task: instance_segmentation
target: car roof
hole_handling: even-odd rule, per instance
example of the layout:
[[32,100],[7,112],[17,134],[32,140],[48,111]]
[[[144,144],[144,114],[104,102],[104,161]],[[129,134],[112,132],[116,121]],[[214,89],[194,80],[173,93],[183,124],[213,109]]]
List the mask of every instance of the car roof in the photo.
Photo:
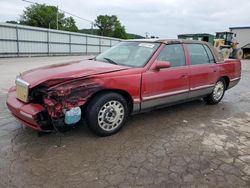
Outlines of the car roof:
[[126,41],[133,42],[149,42],[160,43],[171,44],[186,43],[201,44],[207,44],[207,42],[197,40],[193,40],[177,39],[134,39],[130,40],[126,40]]
[[123,41],[139,42],[156,43],[173,44],[179,44],[183,43],[190,44],[204,44],[209,47],[212,51],[214,55],[216,62],[222,61],[223,59],[221,55],[219,55],[218,51],[209,43],[204,41],[194,40],[178,39],[133,39],[131,40],[125,40]]

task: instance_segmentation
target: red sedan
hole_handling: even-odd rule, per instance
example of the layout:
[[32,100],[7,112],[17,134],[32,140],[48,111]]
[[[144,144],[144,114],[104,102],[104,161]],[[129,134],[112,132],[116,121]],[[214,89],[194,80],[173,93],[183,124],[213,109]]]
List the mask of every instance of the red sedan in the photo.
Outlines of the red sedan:
[[232,59],[222,59],[215,49],[208,43],[196,41],[172,40],[133,40],[122,42],[90,60],[60,64],[39,68],[22,73],[16,80],[16,86],[10,88],[8,95],[7,102],[8,107],[13,115],[24,124],[39,131],[48,131],[62,127],[69,127],[78,123],[83,117],[92,131],[101,136],[105,136],[113,134],[119,131],[124,125],[129,114],[138,113],[156,108],[163,107],[190,100],[202,98],[209,104],[216,104],[220,102],[223,97],[226,90],[234,86],[240,81],[241,75],[241,64],[240,60]]

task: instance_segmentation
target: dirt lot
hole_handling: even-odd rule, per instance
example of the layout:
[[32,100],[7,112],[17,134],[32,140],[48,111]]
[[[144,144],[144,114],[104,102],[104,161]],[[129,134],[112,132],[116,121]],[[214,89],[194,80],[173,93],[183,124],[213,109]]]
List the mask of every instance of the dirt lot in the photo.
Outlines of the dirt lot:
[[67,133],[62,137],[62,147],[56,147],[59,142],[59,137],[54,134],[45,135],[40,137],[33,131],[20,125],[9,113],[5,104],[7,89],[14,84],[15,75],[20,72],[38,66],[66,61],[70,59],[81,59],[84,57],[44,57],[41,58],[0,59],[0,171],[0,187],[82,187],[126,187],[246,187],[250,187],[250,89],[249,85],[250,79],[250,61],[243,61],[242,81],[236,87],[226,92],[225,96],[220,104],[213,106],[206,105],[200,100],[130,117],[128,122],[122,131],[110,137],[100,138],[95,136],[84,126],[78,127]]

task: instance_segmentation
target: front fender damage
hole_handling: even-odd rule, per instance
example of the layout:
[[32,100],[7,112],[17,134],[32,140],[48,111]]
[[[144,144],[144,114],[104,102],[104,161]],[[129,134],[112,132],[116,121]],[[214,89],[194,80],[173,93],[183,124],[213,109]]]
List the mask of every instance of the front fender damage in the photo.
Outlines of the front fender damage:
[[44,105],[47,110],[49,116],[53,119],[60,118],[64,116],[65,111],[76,107],[80,107],[83,106],[92,95],[94,93],[102,89],[101,84],[99,83],[95,80],[73,80],[75,81],[70,81],[48,88],[43,98]]

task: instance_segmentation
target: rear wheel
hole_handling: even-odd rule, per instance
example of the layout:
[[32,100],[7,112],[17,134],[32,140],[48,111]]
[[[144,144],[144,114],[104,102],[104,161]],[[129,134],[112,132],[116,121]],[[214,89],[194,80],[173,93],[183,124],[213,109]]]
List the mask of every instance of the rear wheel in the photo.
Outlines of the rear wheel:
[[219,80],[218,80],[215,85],[213,91],[213,92],[203,99],[208,103],[206,104],[215,104],[219,103],[222,99],[224,95],[226,88],[225,80],[223,78]]
[[116,93],[110,92],[111,93],[107,93],[96,96],[89,104],[86,111],[86,120],[89,127],[93,132],[100,136],[106,136],[111,135],[117,132],[122,128],[125,123],[126,119],[128,115],[128,108],[127,101],[121,95]]

